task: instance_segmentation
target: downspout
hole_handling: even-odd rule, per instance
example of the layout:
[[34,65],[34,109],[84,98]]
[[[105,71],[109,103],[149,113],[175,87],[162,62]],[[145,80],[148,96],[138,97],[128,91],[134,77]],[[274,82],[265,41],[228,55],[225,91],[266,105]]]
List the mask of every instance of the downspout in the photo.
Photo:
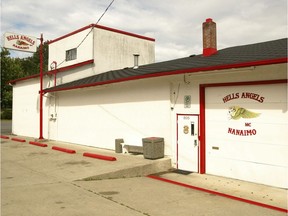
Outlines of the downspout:
[[40,116],[39,135],[39,139],[44,139],[43,136],[43,35],[41,32],[40,43],[39,51],[40,59],[40,93],[40,106],[39,104],[40,110]]
[[[54,88],[56,86],[56,82],[57,70],[57,63],[58,62],[54,61],[50,64],[50,68],[53,69],[54,69]],[[54,64],[54,68],[53,66]]]

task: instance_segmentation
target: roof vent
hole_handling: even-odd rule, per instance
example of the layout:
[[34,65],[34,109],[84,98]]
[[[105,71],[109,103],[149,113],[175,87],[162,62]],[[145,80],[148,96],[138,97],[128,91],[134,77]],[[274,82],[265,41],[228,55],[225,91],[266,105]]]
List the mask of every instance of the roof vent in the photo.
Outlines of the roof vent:
[[134,58],[134,64],[133,69],[137,69],[139,66],[139,56],[141,55],[137,54],[133,54]]
[[216,31],[216,24],[211,18],[207,18],[206,21],[207,22],[204,22],[202,26],[203,30],[203,56],[209,56],[214,54],[217,53],[217,48]]

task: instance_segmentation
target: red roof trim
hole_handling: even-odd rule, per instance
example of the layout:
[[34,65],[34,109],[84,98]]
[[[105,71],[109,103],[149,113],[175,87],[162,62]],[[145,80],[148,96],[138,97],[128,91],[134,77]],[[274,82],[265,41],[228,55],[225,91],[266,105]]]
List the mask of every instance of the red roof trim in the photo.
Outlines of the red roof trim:
[[90,59],[92,60],[88,60],[83,62],[78,63],[68,66],[60,68],[55,70],[51,70],[45,73],[45,74],[50,75],[55,74],[55,72],[57,73],[61,72],[65,72],[65,71],[73,69],[79,67],[84,66],[89,64],[93,64],[94,63],[94,59]]
[[[58,69],[54,70],[51,70],[44,73],[43,75],[52,75],[56,73],[63,72],[79,67],[94,63],[94,59],[90,59],[92,60],[89,60],[75,64],[68,66],[62,67]],[[40,74],[36,74],[34,75],[33,75],[17,79],[9,81],[8,83],[11,84],[15,84],[17,82],[31,79],[40,77]]]
[[108,27],[100,25],[92,24],[89,25],[84,27],[67,34],[53,40],[51,40],[50,39],[49,44],[51,44],[58,41],[73,35],[90,28],[94,27],[105,30],[122,34],[147,40],[151,41],[155,41],[155,39],[153,38],[148,37],[132,33],[116,29],[115,29]]
[[155,39],[153,38],[148,37],[132,33],[120,30],[114,29],[109,27],[98,25],[93,25],[97,28],[98,28],[114,32],[130,36],[135,37],[142,39],[151,41],[155,41]]
[[276,84],[287,83],[288,81],[288,79],[281,79],[277,80],[269,80],[251,81],[237,82],[219,83],[214,83],[204,84],[200,84],[200,87],[206,88],[207,87],[217,87],[230,86],[234,86],[251,85],[261,85]]
[[87,29],[92,28],[94,24],[89,24],[91,25],[86,26],[72,32],[62,36],[53,40],[51,40],[50,39],[49,44],[51,44],[58,41],[70,36],[78,33]]
[[265,60],[249,62],[243,63],[233,64],[214,66],[202,68],[197,68],[178,70],[173,71],[161,72],[145,75],[134,76],[126,78],[121,78],[121,79],[105,81],[94,83],[86,84],[78,86],[70,87],[65,87],[54,90],[44,90],[44,92],[48,92],[61,91],[77,89],[82,88],[98,86],[108,84],[116,83],[120,82],[129,81],[147,78],[158,77],[172,75],[189,73],[193,73],[207,71],[220,70],[245,67],[256,66],[268,65],[273,64],[286,63],[288,62],[288,58],[281,58],[279,59]]
[[9,81],[8,84],[15,84],[17,82],[26,80],[35,78],[39,77],[39,74],[34,74],[36,75],[33,75],[21,78]]

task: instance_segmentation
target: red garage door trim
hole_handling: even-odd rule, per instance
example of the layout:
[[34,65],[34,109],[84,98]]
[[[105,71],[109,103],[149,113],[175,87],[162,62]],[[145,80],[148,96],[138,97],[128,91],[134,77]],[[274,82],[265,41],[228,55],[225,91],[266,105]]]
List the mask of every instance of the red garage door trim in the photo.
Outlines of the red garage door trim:
[[200,108],[200,154],[199,152],[200,158],[199,173],[201,174],[205,174],[206,172],[206,138],[205,121],[206,123],[205,114],[205,92],[206,88],[211,87],[235,86],[248,85],[265,85],[274,84],[287,83],[288,79],[281,79],[277,80],[269,80],[261,81],[241,82],[220,83],[200,84],[199,88]]

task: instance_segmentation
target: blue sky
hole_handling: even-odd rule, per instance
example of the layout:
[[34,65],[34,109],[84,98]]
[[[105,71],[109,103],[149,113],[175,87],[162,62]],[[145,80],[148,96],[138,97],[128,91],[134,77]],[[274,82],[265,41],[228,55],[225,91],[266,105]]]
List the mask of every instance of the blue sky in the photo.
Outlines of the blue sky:
[[[287,0],[240,0],[165,0],[116,0],[102,19],[99,24],[110,27],[154,38],[156,39],[156,61],[163,61],[188,56],[192,54],[200,54],[202,51],[202,24],[206,18],[212,18],[217,24],[217,37],[218,49],[234,46],[255,43],[287,37]],[[44,34],[44,40],[51,40],[87,25],[96,22],[112,0],[49,0],[45,1],[29,0],[2,0],[1,15],[1,40],[5,32],[12,32],[25,34],[37,37],[42,33]],[[14,57],[24,57],[28,54],[12,51]]]

